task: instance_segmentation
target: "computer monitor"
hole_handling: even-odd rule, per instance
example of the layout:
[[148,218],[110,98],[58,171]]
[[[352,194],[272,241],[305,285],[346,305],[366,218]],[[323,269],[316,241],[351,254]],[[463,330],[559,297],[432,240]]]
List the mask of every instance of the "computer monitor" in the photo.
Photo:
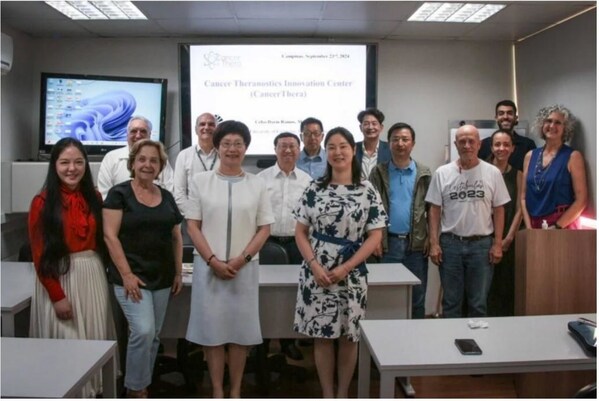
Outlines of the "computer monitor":
[[52,73],[42,73],[41,79],[39,148],[40,158],[48,154],[55,143],[63,137],[72,137],[81,141],[90,156],[103,155],[109,151],[127,145],[127,123],[132,116],[142,115],[152,123],[151,139],[164,142],[166,113],[167,79],[157,78],[123,77]]

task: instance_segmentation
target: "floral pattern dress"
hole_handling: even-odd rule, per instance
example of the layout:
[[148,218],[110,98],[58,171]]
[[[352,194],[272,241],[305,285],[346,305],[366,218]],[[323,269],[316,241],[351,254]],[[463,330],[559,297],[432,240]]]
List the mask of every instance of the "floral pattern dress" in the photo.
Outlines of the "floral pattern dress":
[[[360,336],[358,323],[365,315],[367,292],[367,278],[354,268],[344,280],[325,288],[317,284],[309,266],[304,260],[301,266],[294,321],[294,330],[311,337],[324,338],[338,338],[344,334],[352,341],[358,341]],[[306,189],[293,213],[297,221],[324,235],[356,241],[364,237],[366,232],[374,229],[386,227],[387,219],[379,194],[369,182],[365,181],[358,185],[330,185],[322,189],[315,180]],[[338,253],[343,246],[319,240],[310,235],[311,246],[315,253],[316,260],[326,269],[331,270],[343,262],[343,257]]]

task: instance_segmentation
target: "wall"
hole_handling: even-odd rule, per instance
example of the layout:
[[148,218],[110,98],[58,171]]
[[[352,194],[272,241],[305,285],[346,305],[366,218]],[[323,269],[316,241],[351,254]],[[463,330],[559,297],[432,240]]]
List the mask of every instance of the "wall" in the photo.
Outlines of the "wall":
[[2,258],[16,256],[18,250],[26,236],[26,214],[6,214],[4,210],[11,210],[11,204],[10,179],[11,175],[10,162],[19,159],[27,159],[34,156],[31,152],[33,141],[37,141],[37,127],[31,123],[34,111],[33,72],[33,56],[35,45],[31,38],[7,27],[2,27],[2,31],[12,37],[14,51],[12,69],[8,74],[1,77],[1,124],[0,141],[1,169],[0,207],[1,247],[0,254]]
[[379,47],[379,63],[378,106],[386,115],[386,126],[390,127],[394,123],[400,121],[410,123],[416,132],[416,143],[413,153],[413,157],[435,169],[445,161],[445,145],[449,144],[448,122],[452,120],[473,119],[492,119],[494,115],[494,106],[498,100],[512,97],[511,44],[507,42],[419,41],[382,41]]
[[[596,9],[595,9],[524,41],[516,46],[516,70],[519,99],[519,113],[521,117],[532,122],[539,109],[545,106],[558,103],[567,106],[577,118],[579,123],[571,144],[574,148],[582,152],[586,160],[589,188],[589,205],[583,214],[596,219],[596,190],[597,176],[596,172],[597,128],[597,80],[596,59],[597,55],[596,28]],[[542,145],[542,140],[536,137],[537,143]]]

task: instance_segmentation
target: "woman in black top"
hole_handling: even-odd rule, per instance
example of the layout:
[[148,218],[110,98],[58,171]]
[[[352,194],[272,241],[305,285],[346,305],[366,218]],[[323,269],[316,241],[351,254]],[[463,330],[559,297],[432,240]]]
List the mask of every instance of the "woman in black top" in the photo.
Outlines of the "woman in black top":
[[131,149],[127,166],[131,172],[132,180],[118,184],[111,188],[105,200],[103,214],[105,240],[113,263],[109,267],[109,279],[114,285],[115,294],[127,319],[130,330],[127,351],[125,385],[129,397],[147,397],[147,388],[151,382],[153,368],[159,344],[158,334],[164,320],[170,293],[178,294],[182,287],[182,241],[180,225],[183,218],[171,193],[152,183],[166,165],[166,154],[161,143],[148,140],[140,140]]
[[509,130],[496,130],[491,137],[491,149],[492,153],[489,162],[496,166],[501,172],[510,197],[511,201],[504,205],[505,219],[502,244],[503,256],[500,262],[494,265],[492,282],[489,292],[487,307],[488,316],[514,316],[515,278],[515,253],[514,240],[522,222],[522,213],[520,203],[522,172],[510,165],[508,161],[515,148],[513,137]]

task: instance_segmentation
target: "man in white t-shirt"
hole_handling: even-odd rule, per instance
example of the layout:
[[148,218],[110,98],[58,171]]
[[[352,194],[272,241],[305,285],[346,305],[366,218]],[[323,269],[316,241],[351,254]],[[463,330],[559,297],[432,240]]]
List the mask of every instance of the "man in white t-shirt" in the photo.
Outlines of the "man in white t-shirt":
[[[127,127],[127,146],[108,152],[102,160],[98,174],[98,190],[104,199],[112,186],[131,179],[130,172],[127,167],[127,163],[130,149],[134,143],[142,139],[148,139],[151,135],[152,125],[150,121],[142,116],[133,116],[129,121]],[[158,177],[155,183],[168,190],[173,193],[173,170],[167,160],[165,167]]]
[[469,317],[486,316],[488,291],[491,283],[493,272],[493,265],[502,259],[502,237],[504,222],[504,206],[510,199],[500,171],[492,165],[477,158],[481,143],[478,131],[473,125],[464,125],[458,129],[454,143],[458,151],[459,157],[457,161],[439,167],[434,174],[425,201],[431,204],[429,211],[429,255],[433,263],[439,266],[443,293],[443,317],[462,317],[462,300],[466,294]]
[[213,135],[217,125],[216,117],[210,113],[203,113],[196,118],[195,131],[198,138],[198,144],[187,148],[181,151],[177,157],[174,175],[174,196],[177,204],[180,210],[184,211],[184,206],[188,198],[189,188],[189,183],[194,174],[201,172],[218,169],[219,164],[218,154],[213,144]]
[[[312,180],[310,175],[295,166],[300,152],[300,140],[297,135],[284,131],[275,137],[274,142],[277,161],[275,165],[262,171],[258,174],[266,183],[271,202],[272,208],[275,217],[275,221],[271,226],[270,236],[268,240],[281,245],[287,252],[290,263],[300,265],[303,259],[295,241],[295,220],[292,213],[304,191]],[[301,352],[295,345],[293,339],[280,339],[282,353],[297,361],[303,359]]]

